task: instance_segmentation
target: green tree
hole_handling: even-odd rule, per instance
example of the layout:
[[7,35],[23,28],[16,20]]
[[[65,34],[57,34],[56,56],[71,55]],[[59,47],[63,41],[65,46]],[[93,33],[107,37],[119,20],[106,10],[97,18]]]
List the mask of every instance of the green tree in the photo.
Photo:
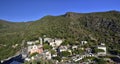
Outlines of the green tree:
[[70,55],[70,52],[66,51],[62,51],[61,53],[60,51],[61,56],[62,56],[66,57]]
[[47,44],[43,44],[43,48],[46,49],[52,49],[52,46],[51,46]]
[[51,52],[51,54],[55,54],[57,52],[54,50],[50,50]]
[[32,54],[31,53],[30,57],[34,56],[38,54],[40,54],[36,52]]
[[54,60],[58,60],[60,62],[61,61],[61,57],[59,56],[55,57],[53,57]]
[[64,42],[63,41],[61,45],[68,45],[69,43],[66,39]]
[[96,58],[93,60],[96,61],[96,64],[106,64],[107,62],[105,60]]

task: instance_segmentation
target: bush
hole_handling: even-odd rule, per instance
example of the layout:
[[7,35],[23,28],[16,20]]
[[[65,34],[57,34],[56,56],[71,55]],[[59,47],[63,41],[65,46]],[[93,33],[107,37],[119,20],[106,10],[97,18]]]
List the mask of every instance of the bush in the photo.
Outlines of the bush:
[[48,45],[49,44],[44,44],[43,47],[45,49],[52,49],[52,46]]
[[62,57],[63,56],[66,57],[70,55],[70,52],[66,51],[64,51],[60,53]]
[[106,64],[107,62],[105,60],[96,58],[93,60],[96,61],[96,64]]
[[53,57],[54,60],[58,60],[60,62],[61,61],[61,57],[59,56],[55,57]]
[[31,53],[30,57],[37,55],[38,53],[37,52],[32,54]]

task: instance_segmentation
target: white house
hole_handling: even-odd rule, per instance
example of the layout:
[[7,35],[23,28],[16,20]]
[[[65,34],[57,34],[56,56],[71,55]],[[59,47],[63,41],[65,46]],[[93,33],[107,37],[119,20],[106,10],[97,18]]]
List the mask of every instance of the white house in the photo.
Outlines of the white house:
[[35,42],[32,41],[29,41],[28,40],[27,45],[31,45]]
[[34,46],[28,46],[28,52],[31,54],[35,52],[36,52],[37,48],[38,49],[37,45],[32,45]]
[[50,52],[46,50],[45,52],[44,50],[44,54],[45,58],[49,60],[50,58],[51,60],[51,52]]
[[51,47],[56,47],[60,46],[60,44],[64,41],[61,39],[52,39],[50,43],[49,41],[49,45],[53,46]]
[[60,52],[65,51],[69,50],[68,49],[67,46],[60,46],[59,49]]
[[34,44],[39,43],[39,40],[35,40],[37,41],[29,41],[28,40],[27,45],[31,45]]
[[30,61],[32,59],[29,58],[25,58],[25,61]]
[[79,47],[77,45],[73,45],[72,48],[73,49],[77,49]]
[[39,43],[39,40],[36,40],[35,43]]
[[36,52],[40,54],[41,52],[42,54],[43,50],[42,45],[35,45],[31,46],[28,46],[28,52],[31,54]]
[[44,38],[44,42],[51,42],[52,40],[52,38]]
[[56,46],[55,42],[51,42],[48,44],[52,46],[52,47]]
[[105,51],[103,52],[98,52],[98,55],[106,55],[107,51],[106,50],[106,46],[104,46],[100,45],[99,47],[98,45],[98,49],[101,49]]
[[64,41],[61,39],[55,39],[55,42],[56,46],[60,46],[60,44]]
[[89,43],[86,41],[81,41],[82,46],[83,45]]
[[106,46],[104,45],[106,44],[102,43],[99,45]]
[[57,56],[57,52],[56,54],[53,54],[52,57],[56,57]]

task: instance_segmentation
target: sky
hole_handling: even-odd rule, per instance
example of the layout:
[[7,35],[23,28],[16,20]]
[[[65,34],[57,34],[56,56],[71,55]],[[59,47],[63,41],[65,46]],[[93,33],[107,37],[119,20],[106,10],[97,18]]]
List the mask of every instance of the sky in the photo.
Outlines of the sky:
[[101,12],[105,11],[114,10],[120,11],[120,0],[0,0],[0,19],[14,22],[21,22],[32,21],[37,20],[47,15],[53,15],[55,16],[65,14],[67,12],[73,12],[84,13],[97,12]]

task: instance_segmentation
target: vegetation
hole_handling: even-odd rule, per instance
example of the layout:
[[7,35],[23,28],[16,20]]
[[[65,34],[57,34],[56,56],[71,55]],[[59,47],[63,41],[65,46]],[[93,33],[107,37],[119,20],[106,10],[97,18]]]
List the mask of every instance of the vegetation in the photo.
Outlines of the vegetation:
[[93,60],[96,61],[96,64],[107,64],[107,62],[105,60],[96,58]]
[[43,49],[52,49],[52,46],[51,46],[47,44],[43,44]]
[[54,60],[58,60],[60,62],[61,61],[61,57],[59,56],[55,57],[53,57]]
[[62,51],[60,54],[62,55],[60,56],[66,57],[70,55],[70,52],[66,51]]
[[51,52],[51,54],[55,54],[57,52],[54,50],[50,50]]
[[38,59],[40,60],[36,60],[28,62],[27,61],[23,64],[54,64],[55,62],[51,60],[47,60],[47,61],[44,59]]
[[93,57],[87,57],[81,60],[86,61],[88,61],[88,59],[92,61],[93,61],[97,58]]
[[[99,42],[103,42],[108,45],[106,46],[110,49],[115,49],[119,50],[120,49],[119,45],[120,46],[120,12],[116,11],[110,11],[106,12],[90,13],[82,14],[70,12],[65,14],[66,15],[56,16],[46,16],[39,20],[37,20],[33,22],[20,22],[22,23],[9,22],[2,20],[0,20],[0,55],[0,60],[7,58],[14,55],[19,51],[22,46],[22,44],[21,46],[22,40],[28,41],[29,40],[36,40],[40,36],[46,35],[48,37],[57,38],[61,38],[65,39],[72,45],[78,43],[75,41],[79,41],[78,42],[82,40],[92,41],[96,43],[93,44],[98,44]],[[19,45],[16,49],[12,48],[12,45],[16,45],[14,44],[19,44]],[[86,47],[88,46],[90,45],[86,45]],[[64,45],[66,45],[65,43]],[[45,46],[47,46],[46,44]],[[8,52],[10,53],[7,53]]]
[[72,50],[74,51],[71,53],[75,54],[73,53],[77,54],[81,54],[85,51],[81,49],[76,49],[78,50]]
[[40,54],[36,52],[36,53],[31,54],[30,57],[34,56],[38,54]]
[[61,45],[68,45],[69,43],[66,39],[64,42],[63,41]]
[[109,50],[110,54],[116,55],[120,55],[120,50]]

